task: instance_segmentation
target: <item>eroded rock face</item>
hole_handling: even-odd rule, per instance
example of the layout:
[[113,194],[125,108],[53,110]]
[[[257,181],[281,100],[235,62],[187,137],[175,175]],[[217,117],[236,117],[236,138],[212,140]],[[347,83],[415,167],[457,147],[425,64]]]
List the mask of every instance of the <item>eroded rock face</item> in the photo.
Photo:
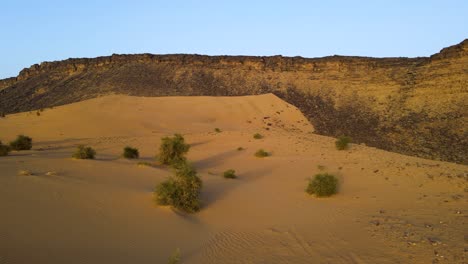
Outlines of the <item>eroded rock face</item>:
[[348,135],[354,138],[355,142],[406,154],[467,164],[468,135],[467,131],[468,67],[468,39],[459,44],[448,48],[428,58],[373,58],[336,56],[310,59],[298,57],[203,56],[199,55],[115,55],[90,59],[71,59],[55,62],[45,62],[20,71],[19,77],[0,80],[0,111],[11,113],[65,104],[111,93],[145,96],[204,95],[220,96],[261,94],[270,92],[295,105],[309,118],[318,133],[331,136]]

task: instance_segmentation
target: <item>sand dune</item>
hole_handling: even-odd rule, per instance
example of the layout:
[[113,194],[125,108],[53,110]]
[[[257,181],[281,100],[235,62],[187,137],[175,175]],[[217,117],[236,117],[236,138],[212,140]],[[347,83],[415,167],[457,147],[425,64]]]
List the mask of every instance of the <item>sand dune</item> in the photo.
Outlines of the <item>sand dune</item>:
[[[314,129],[296,108],[270,94],[259,96],[233,97],[179,97],[149,98],[114,95],[43,110],[38,117],[35,112],[10,115],[0,120],[0,140],[5,143],[19,134],[30,135],[35,142],[31,151],[12,152],[9,156],[0,158],[0,263],[165,263],[175,249],[180,248],[183,263],[431,263],[436,259],[442,263],[463,263],[467,261],[467,166],[411,157],[353,144],[349,151],[337,151],[334,146],[334,139],[313,134]],[[194,162],[204,183],[202,194],[203,210],[193,215],[186,215],[152,204],[152,188],[172,173],[163,166],[137,166],[138,161],[153,161],[162,136],[176,132],[182,133],[192,146],[187,158]],[[340,179],[339,193],[333,197],[317,199],[304,193],[308,178],[321,171],[335,173]],[[94,146],[98,153],[96,160],[72,160],[71,154],[78,143]],[[130,161],[119,158],[125,145],[137,146],[141,155],[140,160]],[[233,168],[240,178],[233,180],[222,179],[221,172]],[[272,153],[271,157],[259,159],[252,154],[261,147]],[[30,170],[33,176],[18,175],[19,170]],[[264,135],[264,139],[256,140],[251,136],[257,132]],[[221,133],[214,132],[215,127],[221,129]]]

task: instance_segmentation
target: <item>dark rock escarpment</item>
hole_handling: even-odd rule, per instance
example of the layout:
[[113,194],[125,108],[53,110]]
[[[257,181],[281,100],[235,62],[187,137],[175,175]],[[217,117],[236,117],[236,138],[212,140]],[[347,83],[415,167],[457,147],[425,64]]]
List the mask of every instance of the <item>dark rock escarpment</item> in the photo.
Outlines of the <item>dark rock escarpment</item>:
[[37,64],[21,71],[18,77],[0,80],[0,112],[12,113],[65,104],[112,93],[145,96],[199,95],[221,96],[251,95],[271,92],[298,107],[314,125],[317,133],[332,136],[349,135],[357,142],[400,153],[467,164],[467,143],[468,39],[459,44],[446,48],[431,57],[415,58],[377,58],[334,56],[321,58],[284,57],[280,56],[266,57],[234,56],[170,55],[115,55],[90,59],[75,59]]

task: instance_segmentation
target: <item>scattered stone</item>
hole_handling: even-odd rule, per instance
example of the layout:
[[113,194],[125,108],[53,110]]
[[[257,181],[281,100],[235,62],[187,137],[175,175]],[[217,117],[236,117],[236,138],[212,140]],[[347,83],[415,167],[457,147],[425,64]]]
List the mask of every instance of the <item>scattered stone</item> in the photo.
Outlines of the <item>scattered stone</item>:
[[381,214],[384,214],[386,212],[383,210],[379,210],[380,215]]
[[436,238],[427,238],[428,241],[431,245],[436,246],[441,244],[441,241]]
[[374,226],[379,226],[380,225],[380,221],[378,220],[373,220],[369,223],[376,225]]
[[374,170],[374,174],[375,173],[379,172],[378,168],[377,170]]
[[53,171],[49,171],[44,174],[47,176],[56,176],[57,174],[57,172]]

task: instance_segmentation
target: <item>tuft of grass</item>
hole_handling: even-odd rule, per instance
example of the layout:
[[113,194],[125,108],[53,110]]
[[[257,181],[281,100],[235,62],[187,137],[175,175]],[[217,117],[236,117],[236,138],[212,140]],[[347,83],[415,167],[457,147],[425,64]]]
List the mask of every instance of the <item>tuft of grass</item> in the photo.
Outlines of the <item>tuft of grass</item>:
[[237,151],[243,151],[245,149],[243,147],[239,147],[238,146]]
[[19,150],[17,151],[24,150],[30,150],[32,147],[32,140],[30,137],[22,135],[18,135],[16,139],[14,141],[10,142],[10,146],[12,150]]
[[263,137],[264,136],[258,133],[255,133],[253,136],[254,139],[262,139]]
[[20,170],[19,172],[18,170],[18,175],[21,176],[30,176],[34,175],[31,171],[27,170]]
[[222,132],[220,128],[216,128],[213,130],[217,133],[218,133]]
[[90,147],[87,147],[83,145],[79,145],[77,148],[76,152],[72,155],[73,158],[80,159],[94,159],[96,154],[96,151]]
[[37,116],[40,116],[41,114],[38,110],[36,113]]
[[169,259],[168,262],[168,264],[176,264],[180,263],[181,257],[181,253],[179,248],[177,248],[172,254]]
[[326,173],[319,173],[321,174],[316,174],[313,179],[309,180],[308,187],[307,185],[306,192],[309,194],[314,194],[318,197],[323,197],[330,196],[336,193],[337,191],[338,180],[334,175]]
[[223,174],[223,177],[229,179],[233,179],[237,178],[236,173],[235,175],[235,170],[231,169],[228,169],[230,170],[226,170]]
[[270,156],[270,154],[264,150],[263,149],[259,149],[255,154],[256,157],[260,157],[261,158],[265,157]]
[[199,178],[195,169],[192,165],[186,162],[183,162],[178,164],[175,171],[175,175],[157,185],[154,191],[154,199],[157,204],[162,205],[169,205],[176,209],[180,210],[187,213],[193,213],[199,211],[200,207],[200,193],[202,186],[202,180]]
[[349,137],[345,136],[341,136],[336,140],[335,144],[337,149],[340,150],[344,150],[348,149],[349,145],[350,142],[351,144],[352,139]]
[[0,156],[7,156],[11,150],[11,148],[7,145],[3,145],[1,141],[0,142]]
[[157,166],[153,163],[147,162],[141,161],[143,162],[138,162],[137,165],[140,166],[145,166],[153,167]]
[[159,152],[159,160],[162,164],[166,165],[170,165],[174,166],[180,163],[184,163],[186,160],[185,155],[188,151],[190,149],[190,145],[186,144],[183,136],[175,133],[173,137],[163,137],[161,140],[161,144]]
[[127,146],[123,149],[123,157],[127,159],[135,159],[139,158],[139,152],[137,148],[134,148]]

